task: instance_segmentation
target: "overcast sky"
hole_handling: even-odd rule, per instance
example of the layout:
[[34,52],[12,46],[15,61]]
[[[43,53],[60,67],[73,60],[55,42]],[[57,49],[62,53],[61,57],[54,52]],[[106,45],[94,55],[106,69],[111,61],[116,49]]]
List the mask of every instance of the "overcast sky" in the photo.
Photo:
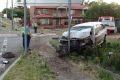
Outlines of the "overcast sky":
[[[68,0],[28,0],[26,1],[32,2],[33,1],[41,3],[67,3]],[[5,7],[6,9],[6,4],[7,0],[0,0],[0,13]],[[103,1],[108,3],[115,2],[120,4],[120,0],[103,0]],[[71,1],[76,3],[80,3],[81,0],[71,0]],[[8,0],[8,7],[11,7],[11,0]],[[96,1],[94,0],[89,0],[91,1]],[[13,0],[14,2],[16,1],[14,0]],[[88,1],[88,0],[84,0],[87,1]],[[15,7],[15,4],[14,5]]]

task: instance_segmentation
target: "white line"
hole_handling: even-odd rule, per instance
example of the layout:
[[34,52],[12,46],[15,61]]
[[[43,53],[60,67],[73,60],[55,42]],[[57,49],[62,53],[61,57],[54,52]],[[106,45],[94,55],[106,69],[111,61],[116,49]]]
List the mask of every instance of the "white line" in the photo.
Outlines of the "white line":
[[7,51],[7,46],[8,44],[7,37],[5,37],[2,45],[1,52],[0,51],[1,54],[6,51]]
[[16,34],[0,34],[0,37],[18,37],[18,35]]

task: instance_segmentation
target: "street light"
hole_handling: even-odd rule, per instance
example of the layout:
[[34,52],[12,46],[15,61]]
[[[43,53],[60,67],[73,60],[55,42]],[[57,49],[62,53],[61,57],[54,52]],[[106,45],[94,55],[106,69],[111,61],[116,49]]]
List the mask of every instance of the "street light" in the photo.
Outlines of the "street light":
[[12,8],[12,13],[11,15],[12,19],[12,30],[14,30],[13,21],[13,0],[11,0]]
[[26,4],[26,0],[24,0],[24,23],[25,33],[24,37],[26,38],[24,38],[25,42],[24,40],[25,44],[25,53],[27,53],[27,35],[26,32],[27,34],[26,29],[26,21],[27,23],[26,18],[27,14],[26,16],[27,12],[26,7],[27,9]]
[[8,10],[7,12],[8,4],[8,0],[6,2],[6,17],[7,19]]
[[68,0],[68,51],[70,54],[70,34],[71,22],[71,0]]

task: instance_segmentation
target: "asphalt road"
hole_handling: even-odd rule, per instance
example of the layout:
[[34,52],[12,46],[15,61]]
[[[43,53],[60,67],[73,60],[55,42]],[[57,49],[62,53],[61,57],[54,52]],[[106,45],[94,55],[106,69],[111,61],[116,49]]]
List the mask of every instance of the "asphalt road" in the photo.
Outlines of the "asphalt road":
[[[8,59],[4,59],[10,62],[9,63],[4,65],[0,65],[0,74],[2,74],[5,70],[6,69],[12,64],[15,59],[17,59],[21,52],[22,46],[22,44],[21,37],[16,34],[0,34],[0,55],[1,54],[4,54],[6,52],[12,52],[15,56],[15,58]],[[4,60],[1,55],[0,56],[0,61],[1,63],[0,64],[4,64],[2,62]]]

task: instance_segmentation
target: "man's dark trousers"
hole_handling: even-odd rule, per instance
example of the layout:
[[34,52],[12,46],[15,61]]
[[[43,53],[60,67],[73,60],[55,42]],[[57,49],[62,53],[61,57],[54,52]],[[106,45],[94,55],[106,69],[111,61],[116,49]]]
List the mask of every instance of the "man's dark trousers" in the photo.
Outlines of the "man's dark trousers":
[[[29,47],[31,36],[27,34],[26,36],[27,40],[27,49],[29,49]],[[23,47],[25,50],[25,34],[24,33],[22,34],[23,40]]]
[[34,27],[34,33],[37,33],[37,27]]

